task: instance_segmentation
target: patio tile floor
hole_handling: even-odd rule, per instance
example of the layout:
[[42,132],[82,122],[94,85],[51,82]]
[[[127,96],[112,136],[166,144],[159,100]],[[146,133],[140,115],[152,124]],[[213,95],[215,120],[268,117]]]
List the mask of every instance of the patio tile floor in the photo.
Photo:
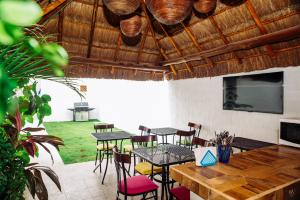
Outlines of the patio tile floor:
[[[62,193],[57,189],[55,185],[48,177],[44,176],[44,180],[47,187],[48,188],[49,200],[96,200],[94,199],[103,200],[111,200],[116,199],[116,178],[115,169],[113,164],[109,164],[108,170],[104,185],[101,184],[102,176],[104,174],[100,174],[98,169],[94,174],[93,171],[94,167],[94,163],[92,160],[91,162],[79,163],[67,165],[54,165],[53,169],[59,176],[62,188]],[[34,200],[26,191],[25,198],[27,200]],[[141,196],[133,198],[133,200],[137,199],[141,199]],[[198,199],[200,198],[194,197],[191,199]]]
[[[109,163],[104,185],[101,184],[103,174],[104,173],[100,174],[99,169],[94,173],[93,171],[94,167],[94,161],[87,162],[81,163],[69,164],[65,165],[62,160],[59,154],[55,148],[51,146],[46,144],[46,145],[50,150],[54,158],[54,162],[53,166],[49,155],[47,153],[43,148],[39,148],[40,150],[40,154],[39,158],[32,159],[32,162],[37,162],[41,165],[47,166],[54,170],[59,177],[62,189],[62,191],[60,192],[50,178],[43,174],[43,178],[45,183],[48,190],[49,200],[116,200],[116,174],[114,164]],[[27,190],[26,190],[24,195],[26,200],[33,200],[33,199]],[[191,200],[201,200],[201,198],[192,194]],[[140,200],[142,196],[137,196],[139,197],[130,198],[128,199],[136,200]],[[42,131],[37,134],[47,134],[46,131]],[[104,160],[103,167],[106,160]],[[158,194],[160,196],[160,189]],[[123,199],[121,194],[121,199]]]

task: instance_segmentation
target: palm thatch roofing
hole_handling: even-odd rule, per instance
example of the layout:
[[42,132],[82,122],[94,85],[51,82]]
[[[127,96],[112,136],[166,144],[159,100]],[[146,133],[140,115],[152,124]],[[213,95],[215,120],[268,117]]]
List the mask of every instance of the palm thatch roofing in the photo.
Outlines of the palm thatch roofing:
[[[119,23],[121,18],[108,10],[101,0],[51,0],[37,0],[43,8],[44,15],[40,23],[44,25],[46,33],[54,36],[52,40],[63,45],[70,55],[70,66],[64,70],[68,77],[82,77],[116,79],[143,80],[182,79],[197,77],[209,77],[233,73],[253,71],[276,67],[300,66],[300,36],[299,32],[300,18],[300,0],[248,0],[233,6],[229,6],[218,0],[216,9],[211,13],[206,15],[200,14],[195,11],[182,23],[171,26],[162,25],[151,15],[142,1],[142,5],[135,13],[141,16],[142,22],[142,33],[134,38],[127,38],[120,33]],[[260,43],[256,45],[244,46],[239,44],[249,39],[258,38],[265,35],[271,41],[267,43],[265,38],[258,39]],[[275,38],[274,33],[287,30],[292,27],[297,27],[297,31],[287,36],[283,33]],[[230,45],[236,43],[235,48],[231,49]],[[229,50],[221,51],[228,48]]]

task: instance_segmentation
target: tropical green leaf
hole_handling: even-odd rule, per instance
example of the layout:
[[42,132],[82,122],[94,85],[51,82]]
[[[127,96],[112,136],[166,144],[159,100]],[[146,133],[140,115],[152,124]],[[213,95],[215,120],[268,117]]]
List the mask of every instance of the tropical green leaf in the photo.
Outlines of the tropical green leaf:
[[19,26],[23,26],[23,27],[32,25],[38,22],[42,15],[42,11],[40,7],[36,2],[32,1],[9,0],[3,0],[1,1],[0,2],[0,20],[12,25]]
[[[7,45],[13,44],[16,40],[20,39],[23,35],[22,29],[19,27],[15,26],[5,23],[4,22],[0,20],[0,43]],[[1,14],[1,10],[0,12]],[[0,2],[1,3],[1,0]],[[1,5],[0,6],[1,8]]]
[[0,94],[0,123],[2,122],[5,114],[8,109],[8,104],[7,99],[12,95],[13,91],[13,90],[16,86],[16,82],[12,80],[9,79],[9,78],[3,69],[2,65],[0,63],[0,89],[1,87]]
[[53,43],[49,43],[42,46],[43,51],[43,55],[44,57],[47,61],[55,66],[60,66],[62,67],[67,65],[68,63],[68,55],[64,48],[57,44]]
[[41,97],[44,103],[49,103],[47,102],[51,101],[51,97],[49,95],[43,94],[45,95],[41,95],[43,96]]

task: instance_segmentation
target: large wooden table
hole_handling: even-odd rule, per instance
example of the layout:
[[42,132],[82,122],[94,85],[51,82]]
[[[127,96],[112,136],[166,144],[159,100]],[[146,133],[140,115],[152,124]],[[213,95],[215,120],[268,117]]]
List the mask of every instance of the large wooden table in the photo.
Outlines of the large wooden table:
[[203,198],[213,200],[221,200],[226,199],[231,200],[236,199],[240,200],[245,199],[252,200],[256,199],[263,200],[300,200],[300,149],[283,146],[276,145],[236,154],[232,156],[228,164],[218,163],[214,166],[206,167],[197,167],[194,162],[191,162],[173,167],[170,170],[170,176],[178,182]]

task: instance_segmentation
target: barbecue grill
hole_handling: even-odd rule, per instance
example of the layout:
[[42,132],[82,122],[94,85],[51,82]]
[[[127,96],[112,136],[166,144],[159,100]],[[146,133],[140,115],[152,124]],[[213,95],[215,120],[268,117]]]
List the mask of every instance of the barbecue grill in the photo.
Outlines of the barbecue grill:
[[94,108],[89,108],[88,103],[89,102],[75,102],[74,104],[74,108],[70,108],[67,110],[73,111],[73,121],[88,121],[89,119],[89,111],[94,110]]

